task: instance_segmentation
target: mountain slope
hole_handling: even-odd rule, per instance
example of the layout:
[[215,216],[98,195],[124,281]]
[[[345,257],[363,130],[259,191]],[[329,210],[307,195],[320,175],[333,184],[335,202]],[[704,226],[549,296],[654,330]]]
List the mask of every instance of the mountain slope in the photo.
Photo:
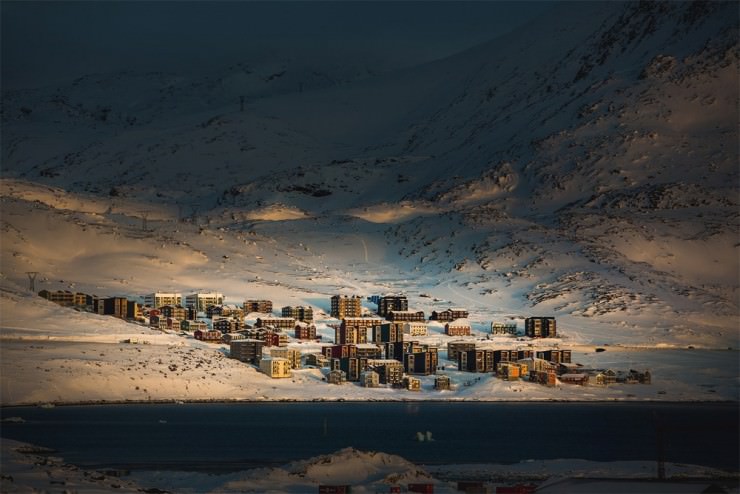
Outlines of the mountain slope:
[[[166,74],[127,74],[83,78],[65,87],[3,94],[3,262],[3,275],[19,283],[25,271],[43,271],[51,279],[73,279],[86,264],[40,250],[33,256],[21,254],[49,233],[22,210],[39,195],[37,182],[58,188],[28,215],[47,214],[84,229],[101,260],[116,249],[94,237],[104,230],[165,245],[190,246],[194,264],[203,266],[197,277],[172,278],[167,285],[218,286],[225,271],[261,284],[268,276],[292,290],[374,292],[406,290],[417,305],[422,291],[473,310],[481,321],[536,313],[557,315],[574,336],[597,342],[600,334],[618,329],[630,340],[689,342],[701,334],[711,345],[736,346],[738,301],[738,23],[735,4],[718,2],[572,3],[505,36],[449,58],[376,77],[363,67],[234,66],[196,80]],[[137,271],[136,286],[152,285],[168,271],[166,247],[147,268]],[[97,203],[94,219],[80,204]],[[137,232],[138,223],[148,221],[148,231]]]

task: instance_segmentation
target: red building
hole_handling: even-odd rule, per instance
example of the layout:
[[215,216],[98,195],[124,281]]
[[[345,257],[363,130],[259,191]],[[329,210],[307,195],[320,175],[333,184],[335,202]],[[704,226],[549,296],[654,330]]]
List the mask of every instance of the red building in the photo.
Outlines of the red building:
[[328,346],[322,347],[322,351],[325,357],[330,359],[335,358],[357,357],[357,349],[356,345],[350,344],[346,344],[344,345],[338,345]]
[[471,329],[470,325],[468,321],[464,319],[459,319],[445,324],[445,334],[452,336],[469,336],[471,333]]
[[194,338],[201,341],[221,342],[223,336],[221,332],[216,330],[205,330],[207,331],[200,330],[196,330],[193,334]]
[[412,484],[408,484],[407,488],[408,492],[412,492],[426,494],[434,494],[434,484],[430,483],[414,483]]

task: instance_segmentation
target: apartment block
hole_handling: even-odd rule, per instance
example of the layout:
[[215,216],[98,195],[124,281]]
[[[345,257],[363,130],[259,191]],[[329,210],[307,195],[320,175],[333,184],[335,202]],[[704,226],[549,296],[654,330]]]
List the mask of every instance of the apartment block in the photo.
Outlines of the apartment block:
[[447,358],[452,361],[457,362],[459,353],[466,351],[475,350],[475,342],[457,341],[452,342],[448,342],[447,347]]
[[312,307],[308,306],[285,306],[287,307],[282,307],[281,311],[284,318],[290,318],[307,323],[312,323],[314,319],[313,316],[313,311]]
[[263,328],[268,327],[277,329],[282,330],[290,330],[295,328],[296,322],[294,318],[288,317],[266,317],[262,318],[259,318],[256,320],[255,327],[259,328]]
[[291,369],[301,369],[301,353],[298,349],[284,348],[271,348],[270,351],[270,356],[275,357],[282,358],[288,360]]
[[466,319],[459,319],[452,321],[445,324],[445,333],[449,336],[467,336],[471,335],[471,327],[469,321]]
[[272,313],[273,306],[272,301],[268,300],[260,300],[246,299],[243,304],[243,309],[246,314],[251,313],[263,313],[268,314]]
[[257,364],[262,357],[262,351],[265,343],[261,340],[255,339],[246,339],[244,340],[238,340],[230,342],[230,357],[246,363]]
[[378,304],[378,315],[386,318],[391,311],[404,311],[408,310],[408,301],[406,296],[400,295],[388,295],[380,298]]
[[224,301],[224,297],[223,294],[214,292],[200,292],[187,295],[185,298],[185,305],[193,308],[198,312],[204,312],[209,306],[218,305],[223,305]]
[[350,297],[343,295],[335,295],[331,297],[331,310],[330,315],[335,318],[339,319],[351,317],[354,318],[358,318],[362,316],[361,297],[354,295]]
[[272,378],[288,378],[292,376],[291,368],[288,359],[273,357],[266,357],[261,359],[259,365],[260,371]]
[[525,335],[532,338],[552,338],[557,337],[556,322],[555,317],[530,317],[525,319]]
[[451,308],[441,311],[432,311],[430,318],[430,320],[434,320],[442,322],[446,322],[453,321],[457,319],[466,319],[469,317],[469,313],[466,309],[460,308]]
[[155,293],[144,295],[144,305],[154,308],[158,308],[167,305],[171,305],[175,306],[182,305],[182,295],[179,293],[173,293],[157,292]]
[[301,324],[299,321],[294,328],[294,338],[302,340],[312,340],[316,339],[317,335],[316,328],[313,324]]
[[423,311],[405,310],[390,310],[387,315],[386,319],[393,322],[423,322],[426,320],[425,315]]

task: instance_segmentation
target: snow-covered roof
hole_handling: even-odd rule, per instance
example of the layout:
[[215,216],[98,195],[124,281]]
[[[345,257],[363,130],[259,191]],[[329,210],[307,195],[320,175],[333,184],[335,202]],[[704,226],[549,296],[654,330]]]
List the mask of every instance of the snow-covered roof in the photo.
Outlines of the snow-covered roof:
[[451,321],[447,324],[450,326],[470,326],[470,320],[466,318],[462,319],[458,319]]

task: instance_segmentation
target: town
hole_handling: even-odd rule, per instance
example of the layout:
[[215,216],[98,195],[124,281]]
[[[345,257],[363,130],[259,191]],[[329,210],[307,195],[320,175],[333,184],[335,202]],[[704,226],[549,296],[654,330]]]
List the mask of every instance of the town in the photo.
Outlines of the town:
[[[651,384],[650,370],[591,368],[572,361],[572,351],[561,347],[555,317],[526,317],[521,332],[515,319],[491,322],[489,331],[481,338],[481,332],[472,329],[468,311],[458,307],[432,311],[428,319],[423,311],[409,309],[407,296],[401,295],[370,296],[366,300],[377,307],[375,315],[362,305],[364,299],[357,295],[335,295],[330,298],[330,316],[320,323],[334,330],[333,342],[318,333],[313,308],[309,306],[284,306],[277,317],[271,300],[246,299],[240,306],[226,303],[221,293],[193,293],[183,298],[180,293],[152,293],[139,298],[141,302],[123,297],[102,298],[78,292],[41,290],[37,295],[65,307],[115,317],[159,331],[174,333],[214,345],[214,350],[228,344],[228,356],[255,368],[273,379],[290,378],[293,370],[305,367],[321,368],[326,383],[336,385],[351,383],[369,388],[386,387],[404,389],[413,392],[422,391],[420,376],[434,376],[433,390],[442,392],[475,383],[478,378],[452,379],[448,371],[463,373],[487,373],[505,381],[523,381],[545,386],[574,385]],[[302,343],[319,343],[321,351],[302,351]],[[423,341],[431,332],[440,337],[433,342]],[[546,348],[532,343],[539,338],[551,345]],[[124,342],[132,344],[145,343],[132,338]]]

